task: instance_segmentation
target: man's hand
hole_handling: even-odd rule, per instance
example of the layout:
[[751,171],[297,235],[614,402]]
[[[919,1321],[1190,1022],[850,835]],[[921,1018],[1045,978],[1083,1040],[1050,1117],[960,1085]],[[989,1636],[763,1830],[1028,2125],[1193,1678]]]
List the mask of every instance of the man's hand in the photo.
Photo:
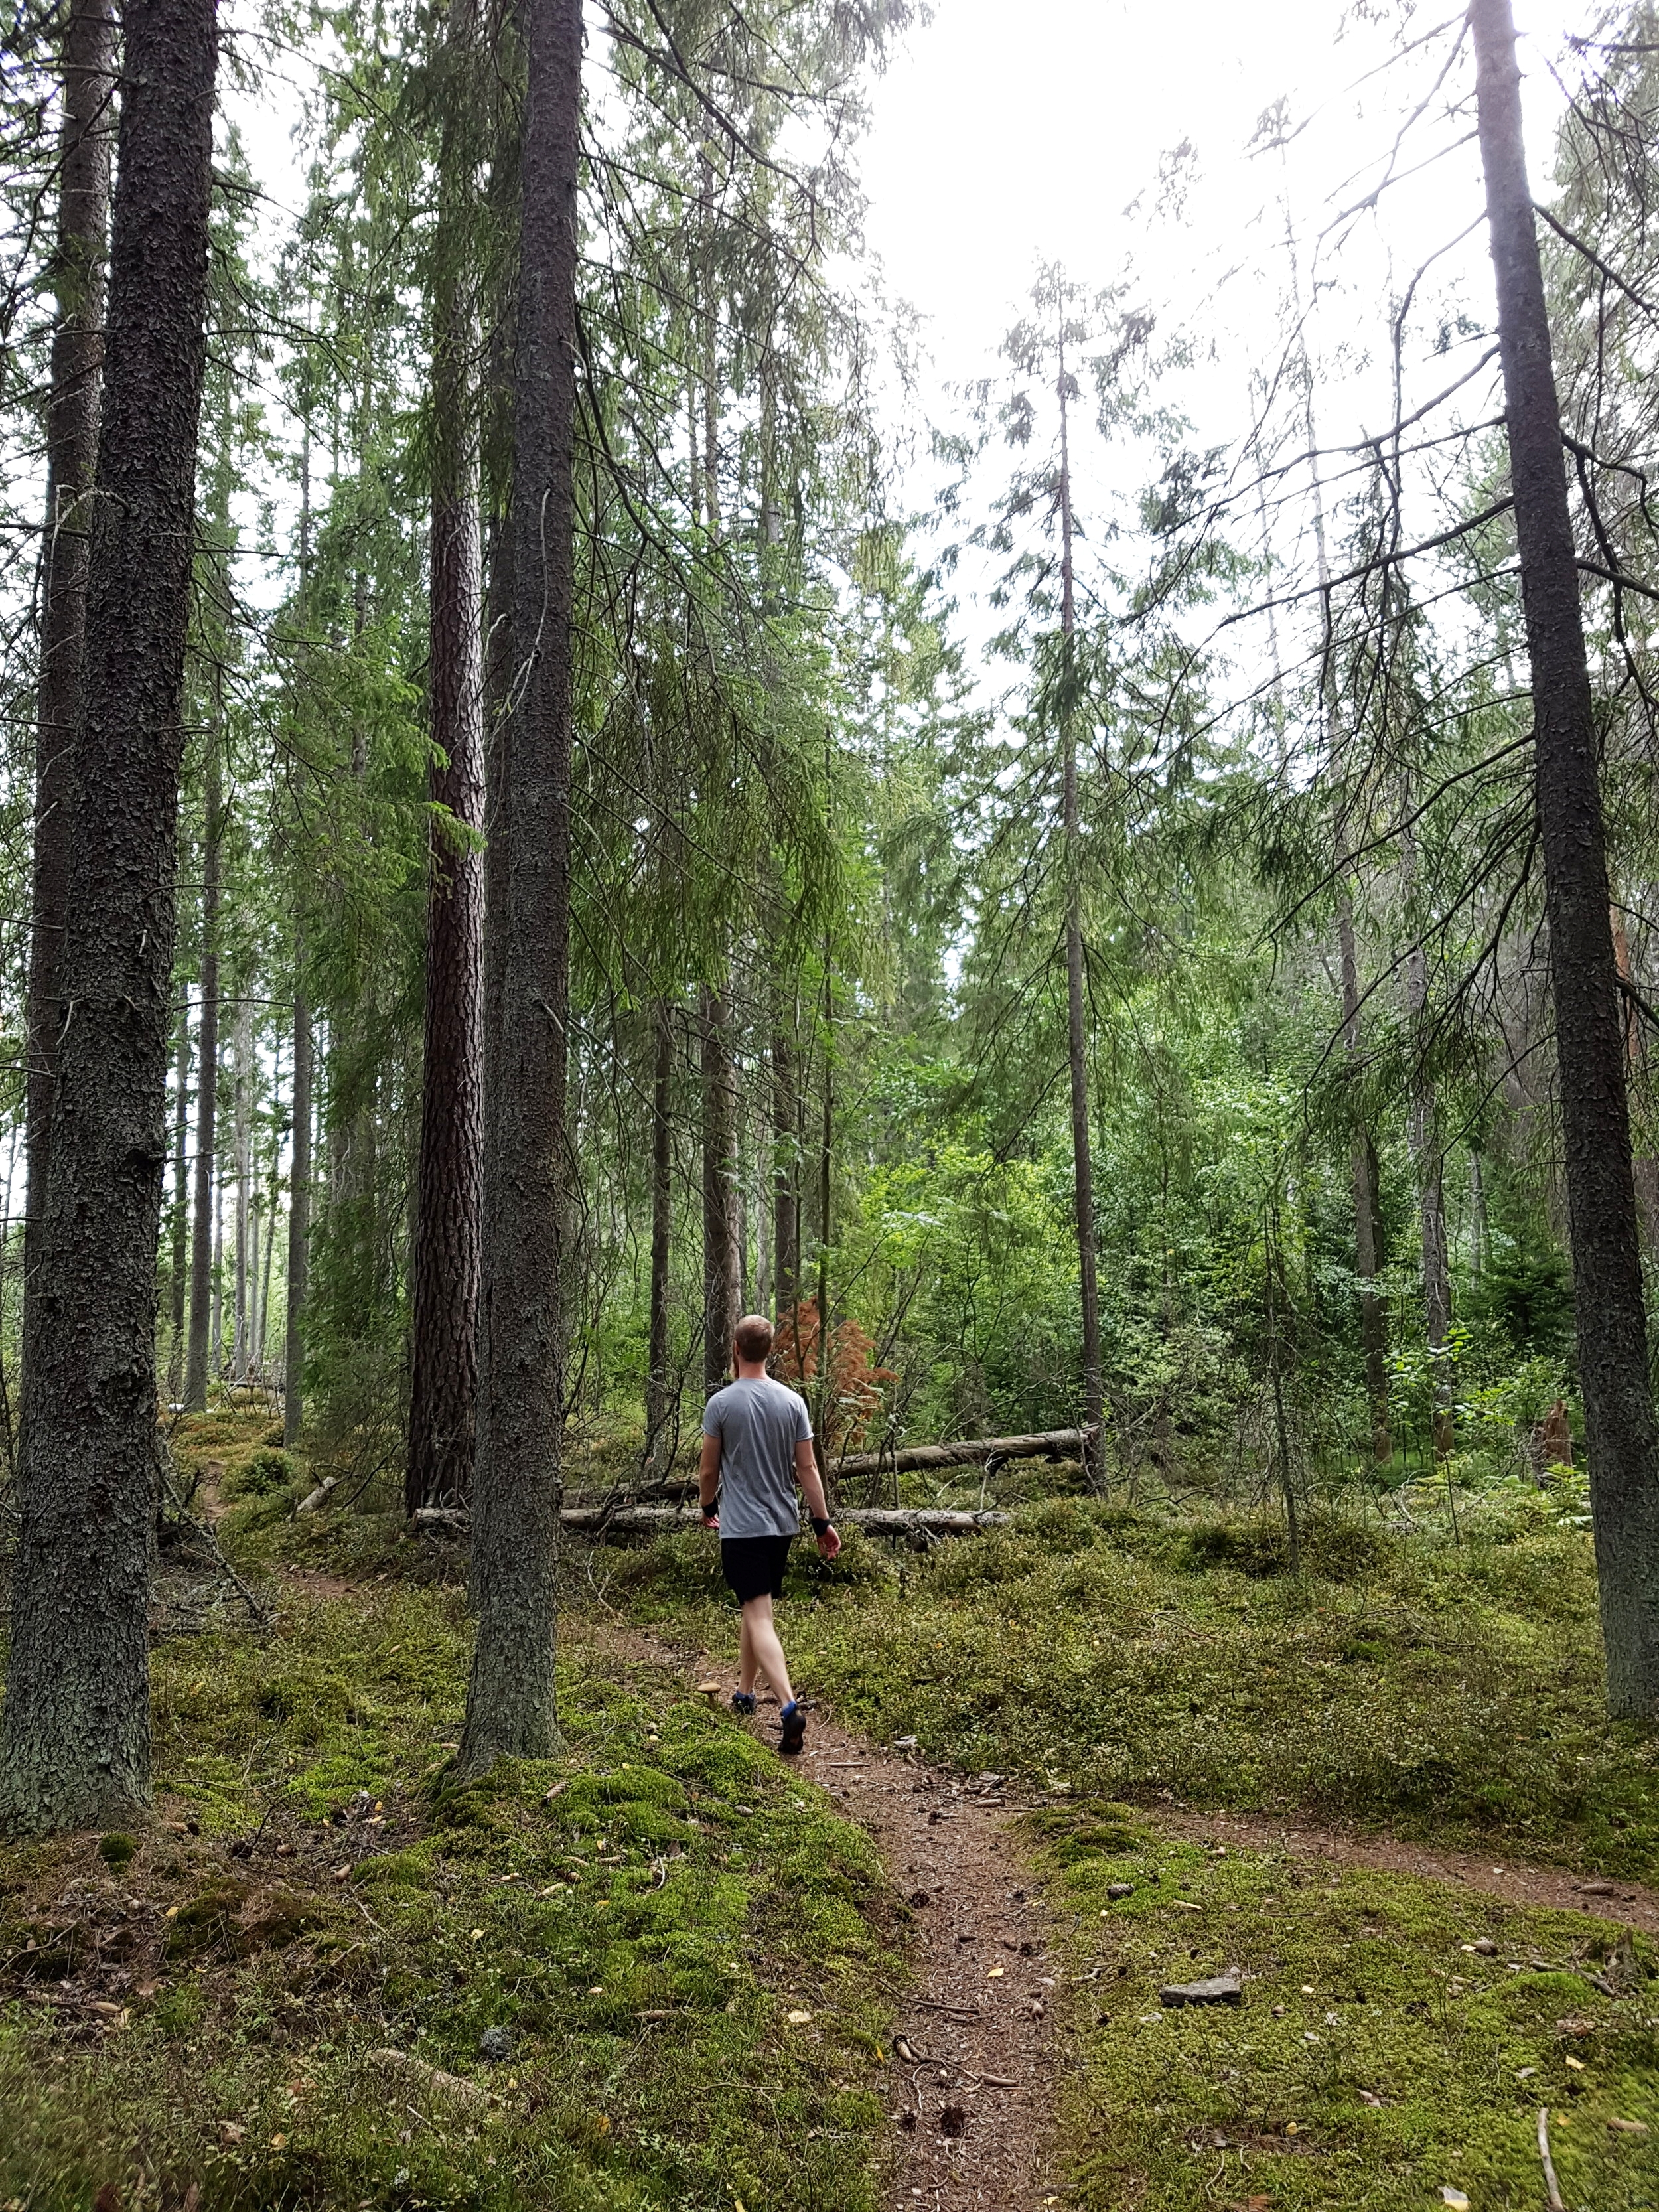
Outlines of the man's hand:
[[715,1532],[719,1532],[720,1525],[717,1507],[705,1506],[702,1508],[702,1525],[705,1529]]
[[816,1540],[819,1553],[827,1561],[834,1561],[842,1548],[841,1537],[832,1523]]

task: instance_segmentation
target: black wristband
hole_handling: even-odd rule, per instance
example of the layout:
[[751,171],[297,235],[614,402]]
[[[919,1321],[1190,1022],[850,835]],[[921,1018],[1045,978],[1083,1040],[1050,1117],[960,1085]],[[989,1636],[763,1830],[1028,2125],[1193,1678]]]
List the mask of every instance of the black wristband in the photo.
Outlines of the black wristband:
[[814,1536],[820,1538],[830,1529],[832,1523],[829,1518],[815,1516],[809,1516],[810,1525]]

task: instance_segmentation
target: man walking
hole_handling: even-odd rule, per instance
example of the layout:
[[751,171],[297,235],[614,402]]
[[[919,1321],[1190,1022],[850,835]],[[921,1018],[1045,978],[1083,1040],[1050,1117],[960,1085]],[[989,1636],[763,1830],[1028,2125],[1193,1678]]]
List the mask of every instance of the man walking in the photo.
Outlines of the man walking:
[[753,1314],[739,1320],[733,1336],[737,1379],[715,1393],[705,1408],[699,1486],[704,1526],[720,1531],[722,1573],[741,1606],[739,1681],[731,1704],[739,1716],[754,1715],[756,1677],[763,1674],[779,1699],[782,1753],[799,1756],[805,1739],[805,1717],[795,1698],[773,1616],[774,1601],[780,1597],[790,1544],[799,1528],[799,1484],[821,1556],[833,1561],[842,1542],[830,1519],[813,1450],[811,1419],[804,1398],[766,1373],[775,1334],[771,1322]]

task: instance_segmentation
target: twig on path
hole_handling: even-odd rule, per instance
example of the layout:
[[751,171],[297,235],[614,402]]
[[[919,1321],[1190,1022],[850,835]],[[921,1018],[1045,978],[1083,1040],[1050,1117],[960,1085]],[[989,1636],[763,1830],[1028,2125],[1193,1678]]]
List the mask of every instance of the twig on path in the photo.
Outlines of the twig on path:
[[1537,2139],[1547,2195],[1549,2212],[1566,2212],[1549,2146],[1547,2107],[1542,2107],[1538,2112]]

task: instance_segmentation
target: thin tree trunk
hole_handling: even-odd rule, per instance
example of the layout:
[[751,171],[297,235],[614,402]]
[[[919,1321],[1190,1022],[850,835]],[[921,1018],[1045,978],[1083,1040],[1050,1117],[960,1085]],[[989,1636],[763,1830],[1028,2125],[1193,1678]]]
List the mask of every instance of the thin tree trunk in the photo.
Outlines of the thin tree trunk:
[[190,1001],[188,986],[184,988],[178,1024],[174,1108],[173,1205],[170,1228],[170,1333],[168,1376],[168,1397],[177,1401],[183,1384],[189,1231],[188,1145],[190,1089]]
[[234,1033],[234,1175],[233,1218],[234,1248],[232,1382],[245,1380],[251,1363],[250,1261],[250,1212],[252,1176],[252,1009],[245,994],[237,1004]]
[[733,1329],[739,1316],[734,1280],[734,1103],[727,1033],[730,1016],[724,996],[705,985],[700,992],[700,1023],[702,1041],[703,1261],[703,1382],[708,1395],[721,1387],[730,1373]]
[[670,1008],[665,1001],[658,1001],[654,1012],[654,1050],[651,1186],[651,1232],[648,1336],[646,1406],[647,1463],[654,1473],[665,1472],[665,1437],[672,1386],[670,1367],[668,1313],[672,1241],[673,1037]]
[[[1378,1165],[1371,1132],[1363,1127],[1356,1133],[1351,1153],[1356,1239],[1356,1261],[1367,1398],[1371,1424],[1373,1457],[1384,1464],[1392,1457],[1386,1312],[1375,1285],[1382,1265]],[[1357,1073],[1361,1052],[1360,1003],[1356,946],[1352,912],[1345,898],[1339,910],[1338,922],[1345,1048],[1351,1069]]]
[[572,730],[577,227],[582,19],[580,0],[544,0],[527,12],[513,495],[514,705],[506,769],[506,907],[489,919],[506,933],[495,1083],[486,1098],[483,1282],[485,1360],[480,1406],[488,1440],[476,1474],[471,1580],[477,1626],[459,1765],[478,1772],[500,1755],[547,1756],[559,1743],[555,1686],[556,1551],[562,1490],[570,769]]
[[[1632,1165],[1644,1250],[1650,1256],[1659,1249],[1659,1163],[1650,1149],[1635,1151]],[[1649,1055],[1646,1031],[1634,1003],[1624,1007],[1627,1063],[1640,1097],[1648,1095]],[[1629,943],[1622,913],[1615,905],[1610,917],[1617,974],[1624,982],[1635,983]]]
[[224,1283],[223,1223],[225,1181],[222,1162],[215,1180],[213,1194],[212,1306],[210,1358],[212,1375],[216,1381],[224,1379],[223,1288]]
[[210,733],[205,778],[202,908],[202,971],[198,1059],[198,1097],[188,1346],[184,1401],[188,1410],[204,1411],[207,1403],[210,1333],[216,1297],[216,1209],[217,1078],[218,1074],[220,866],[222,802],[217,729]]
[[306,979],[303,930],[297,930],[295,955],[293,1106],[284,1365],[283,1441],[290,1451],[299,1445],[303,1430],[303,1385],[311,1194],[313,1044],[310,1007]]
[[1513,20],[1509,0],[1474,0],[1470,15],[1477,59],[1478,118],[1495,273],[1508,437],[1534,704],[1536,803],[1543,859],[1580,1378],[1583,1401],[1609,1709],[1616,1717],[1643,1717],[1659,1711],[1659,1449],[1650,1376],[1626,1091],[1624,1034],[1612,940],[1596,738],[1544,289],[1525,162]]
[[1081,843],[1078,764],[1071,696],[1074,683],[1075,623],[1073,514],[1069,469],[1069,400],[1072,389],[1066,368],[1062,303],[1058,380],[1061,448],[1059,495],[1062,538],[1062,632],[1064,663],[1061,709],[1062,781],[1062,833],[1065,845],[1066,951],[1069,1085],[1074,1172],[1074,1223],[1079,1256],[1085,1429],[1090,1433],[1085,1470],[1093,1486],[1102,1487],[1103,1395],[1089,1103],[1085,961],[1081,902]]
[[[459,279],[460,209],[447,204],[435,250],[439,265],[433,372],[434,436],[430,538],[431,801],[434,809],[428,851],[422,1122],[413,1258],[412,1372],[405,1509],[465,1504],[471,1496],[476,1419],[483,1121],[483,866],[477,841],[483,826],[483,686],[477,436],[468,372],[471,317]],[[456,161],[447,148],[440,167],[447,177]]]
[[800,1162],[799,1074],[793,1038],[781,1021],[775,1030],[772,1055],[774,1145],[773,1215],[775,1252],[773,1286],[775,1312],[780,1320],[792,1310],[800,1297]]
[[1488,1235],[1482,1155],[1480,1148],[1472,1146],[1469,1154],[1469,1187],[1472,1281],[1476,1293],[1480,1291],[1486,1269]]
[[823,1019],[824,1048],[820,1138],[818,1151],[818,1237],[817,1259],[816,1300],[818,1325],[818,1369],[814,1440],[820,1474],[828,1480],[830,1476],[829,1413],[830,1391],[833,1386],[834,1338],[830,1320],[830,1255],[832,1237],[833,1153],[835,1128],[832,1035],[834,1006],[832,973],[828,945],[824,951]]
[[71,760],[82,689],[90,522],[87,507],[97,461],[112,135],[107,111],[114,88],[117,43],[114,0],[71,0],[63,46],[64,109],[58,146],[58,235],[49,274],[57,305],[46,415],[46,500],[43,544],[27,1035],[23,1357],[23,1418],[27,1420],[36,1335],[55,1066],[62,1023],[64,937],[71,845]]
[[72,764],[74,829],[62,968],[62,997],[76,1010],[60,1037],[47,1186],[38,1372],[26,1443],[0,1766],[0,1817],[15,1831],[94,1826],[142,1814],[149,1798],[149,1555],[157,1454],[155,1370],[156,1261],[167,1139],[177,805],[183,741],[181,697],[194,537],[193,489],[204,363],[216,29],[212,0],[129,0],[113,224],[103,405],[87,594],[83,688]]
[[[1419,1064],[1413,1072],[1409,1123],[1409,1144],[1417,1176],[1423,1275],[1425,1338],[1431,1352],[1438,1355],[1435,1371],[1433,1435],[1435,1453],[1443,1456],[1453,1448],[1454,1378],[1445,1356],[1451,1323],[1451,1291],[1437,1093],[1433,1083]],[[1427,957],[1424,947],[1419,943],[1411,948],[1407,963],[1408,1009],[1417,1052],[1421,1054],[1428,996]],[[1408,873],[1415,870],[1415,842],[1408,830],[1401,842]]]

